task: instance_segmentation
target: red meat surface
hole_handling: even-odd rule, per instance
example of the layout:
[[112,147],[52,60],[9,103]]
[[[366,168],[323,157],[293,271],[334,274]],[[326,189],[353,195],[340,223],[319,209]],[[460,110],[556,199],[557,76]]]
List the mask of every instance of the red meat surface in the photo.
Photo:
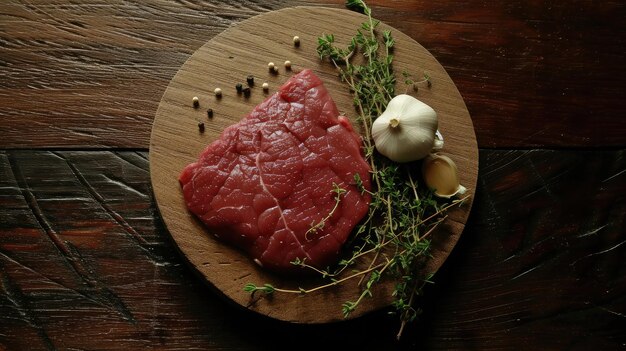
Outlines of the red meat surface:
[[[198,161],[190,164],[182,172],[179,179],[188,209],[204,222],[215,236],[246,251],[258,264],[273,271],[286,272],[298,270],[291,262],[300,259],[313,266],[322,268],[334,263],[352,230],[368,211],[370,197],[359,190],[355,182],[355,174],[359,175],[365,189],[370,189],[370,169],[362,154],[360,137],[353,129],[348,119],[339,115],[337,107],[319,78],[308,69],[289,79],[278,91],[253,109],[251,113],[239,122],[225,129],[219,139],[210,144],[201,154]],[[335,210],[336,186],[345,189]],[[324,225],[314,230],[310,229],[321,221]]]

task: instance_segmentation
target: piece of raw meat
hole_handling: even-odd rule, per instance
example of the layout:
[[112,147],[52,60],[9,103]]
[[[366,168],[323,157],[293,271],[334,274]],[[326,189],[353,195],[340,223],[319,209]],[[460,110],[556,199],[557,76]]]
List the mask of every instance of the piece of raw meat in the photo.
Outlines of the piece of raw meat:
[[[343,245],[354,227],[368,211],[370,197],[366,191],[363,195],[356,185],[355,174],[360,178],[365,189],[370,190],[370,169],[362,154],[360,137],[353,129],[347,118],[339,115],[337,107],[319,78],[309,70],[304,70],[288,80],[278,91],[252,110],[250,114],[239,122],[225,129],[219,139],[210,144],[201,154],[198,161],[187,166],[182,172],[179,179],[188,209],[201,219],[215,236],[245,250],[258,264],[273,271],[286,272],[298,270],[291,262],[298,259],[318,268],[324,268],[336,261]],[[337,186],[347,191],[341,195],[335,211],[337,193],[333,191]]]

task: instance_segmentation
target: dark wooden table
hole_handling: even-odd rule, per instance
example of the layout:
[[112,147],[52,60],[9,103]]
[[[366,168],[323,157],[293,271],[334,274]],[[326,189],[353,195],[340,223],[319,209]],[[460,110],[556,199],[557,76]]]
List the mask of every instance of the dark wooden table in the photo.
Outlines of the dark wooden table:
[[471,113],[480,149],[479,183],[472,212],[461,240],[423,297],[421,320],[409,326],[400,342],[393,340],[398,322],[384,310],[352,321],[329,325],[293,325],[267,319],[231,305],[193,274],[179,255],[159,217],[150,188],[148,152],[151,124],[162,93],[177,70],[198,47],[232,24],[263,12],[296,5],[342,6],[342,1],[128,1],[11,0],[0,3],[0,350],[129,350],[134,349],[193,350],[322,349],[334,345],[341,349],[460,349],[605,350],[626,348],[626,149],[625,91],[626,5],[620,1],[370,1],[374,16],[408,34],[432,52],[455,81]]

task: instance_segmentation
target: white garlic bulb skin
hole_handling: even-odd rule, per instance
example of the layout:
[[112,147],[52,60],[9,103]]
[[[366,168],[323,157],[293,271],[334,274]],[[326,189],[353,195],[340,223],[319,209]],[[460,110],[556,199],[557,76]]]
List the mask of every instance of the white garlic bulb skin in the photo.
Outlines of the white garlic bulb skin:
[[438,121],[436,112],[428,105],[409,95],[401,94],[393,98],[389,103],[386,109],[372,124],[372,135],[376,148],[381,154],[394,161],[402,163],[419,160],[425,157],[434,149],[440,149],[443,143],[442,139],[436,137]]

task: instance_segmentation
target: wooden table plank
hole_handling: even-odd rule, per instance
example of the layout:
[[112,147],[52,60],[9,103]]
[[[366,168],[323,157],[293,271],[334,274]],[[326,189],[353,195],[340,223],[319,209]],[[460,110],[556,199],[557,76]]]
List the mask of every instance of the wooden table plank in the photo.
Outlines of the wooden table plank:
[[525,345],[532,349],[561,350],[615,349],[626,346],[626,338],[622,332],[626,326],[626,269],[623,258],[626,253],[625,221],[626,205],[626,155],[623,150],[590,152],[554,151],[502,151],[481,151],[479,184],[473,215],[454,255],[445,268],[431,294],[438,296],[428,312],[430,323],[426,323],[429,349],[437,349],[441,344],[432,341],[448,340],[441,349],[467,349],[479,345],[478,349],[510,349]]
[[261,13],[298,3],[292,0],[288,5],[275,0],[224,1],[202,4],[191,2],[171,2],[155,0],[138,3],[100,0],[71,4],[64,0],[40,1],[13,1],[0,5],[0,89],[0,148],[33,147],[148,147],[151,126],[159,101],[169,81],[189,56],[206,41],[234,23]]
[[[152,121],[161,96],[176,71],[197,48],[230,25],[260,13],[284,7],[305,4],[342,6],[344,0],[276,1],[251,0],[240,2],[214,1],[203,3],[153,0],[136,3],[100,0],[70,4],[66,0],[43,1],[11,0],[0,5],[0,133],[0,148],[131,148],[148,146]],[[575,147],[622,147],[626,142],[626,126],[621,121],[626,73],[622,67],[626,43],[624,15],[626,4],[620,1],[606,1],[601,4],[589,0],[573,2],[530,1],[439,1],[417,2],[409,0],[390,1],[371,1],[375,16],[409,35],[430,50],[448,71],[466,101],[476,129],[479,146],[484,148]]]
[[606,1],[601,4],[591,1],[518,1],[420,2],[406,0],[378,11],[381,18],[393,19],[394,25],[415,39],[431,51],[448,71],[466,101],[476,128],[479,147],[488,148],[578,147],[623,146],[626,139],[626,126],[613,117],[622,114],[619,106],[626,96],[623,89],[617,88],[626,84],[626,72],[620,68],[626,56],[623,49],[626,43],[624,15],[626,11],[626,3],[617,1]]
[[502,350],[530,344],[535,349],[613,349],[625,346],[626,274],[623,258],[626,253],[624,214],[626,210],[626,149],[602,151],[551,151],[481,150],[479,183],[471,216],[462,238],[424,297],[425,312],[421,322],[411,325],[400,343],[393,342],[396,320],[384,311],[340,324],[303,326],[266,319],[233,306],[194,276],[179,256],[159,220],[149,186],[147,152],[126,151],[0,151],[0,349],[95,349],[120,350],[150,347],[166,350],[185,349],[226,349],[249,350],[302,348],[302,340],[306,340],[306,348],[317,349],[332,346],[368,349],[469,349]]

